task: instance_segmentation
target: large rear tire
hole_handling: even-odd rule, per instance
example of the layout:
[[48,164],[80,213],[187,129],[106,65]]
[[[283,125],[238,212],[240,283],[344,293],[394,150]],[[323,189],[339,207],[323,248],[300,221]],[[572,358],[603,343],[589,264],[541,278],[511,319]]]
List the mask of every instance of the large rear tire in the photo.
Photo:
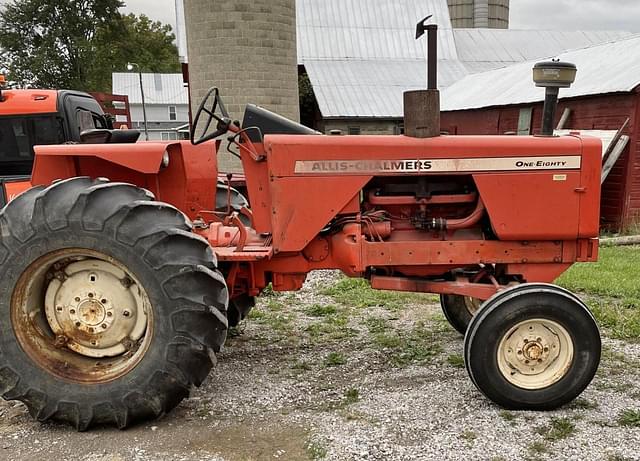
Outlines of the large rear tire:
[[220,350],[226,338],[228,294],[224,279],[216,269],[216,260],[207,242],[192,233],[190,222],[180,211],[169,205],[153,201],[153,194],[132,185],[85,178],[74,178],[27,191],[8,204],[0,215],[0,392],[5,399],[22,401],[33,417],[41,421],[52,419],[70,424],[79,430],[103,424],[124,428],[135,422],[155,418],[169,411],[188,395],[192,386],[201,384],[214,364],[214,353]]
[[500,292],[486,302],[480,312],[473,318],[465,336],[464,355],[466,368],[476,387],[490,399],[504,408],[516,410],[553,410],[569,402],[579,395],[591,382],[598,368],[601,352],[600,334],[595,320],[585,304],[573,294],[559,287],[546,284],[525,284]]

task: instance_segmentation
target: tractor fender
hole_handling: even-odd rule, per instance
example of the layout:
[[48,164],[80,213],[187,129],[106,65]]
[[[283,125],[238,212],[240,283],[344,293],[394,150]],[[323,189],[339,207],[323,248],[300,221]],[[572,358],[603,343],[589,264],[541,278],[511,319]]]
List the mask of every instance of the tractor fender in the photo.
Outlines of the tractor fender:
[[100,159],[114,165],[122,167],[144,174],[157,174],[161,169],[164,155],[175,145],[180,149],[180,142],[145,142],[133,144],[71,144],[40,146],[35,147],[35,158],[32,179],[32,184],[48,184],[57,179],[78,176],[81,172],[79,171],[78,160],[85,159]]

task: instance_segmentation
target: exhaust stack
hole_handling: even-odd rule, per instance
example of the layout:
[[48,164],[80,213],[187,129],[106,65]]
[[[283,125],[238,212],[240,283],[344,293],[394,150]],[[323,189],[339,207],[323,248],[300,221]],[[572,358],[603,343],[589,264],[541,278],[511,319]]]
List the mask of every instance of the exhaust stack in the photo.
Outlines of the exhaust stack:
[[437,85],[437,66],[438,26],[434,24],[424,24],[432,17],[429,16],[417,24],[416,39],[422,38],[426,31],[427,39],[427,90],[408,91],[404,93],[404,113],[405,135],[410,137],[423,138],[436,137],[440,135],[440,97]]

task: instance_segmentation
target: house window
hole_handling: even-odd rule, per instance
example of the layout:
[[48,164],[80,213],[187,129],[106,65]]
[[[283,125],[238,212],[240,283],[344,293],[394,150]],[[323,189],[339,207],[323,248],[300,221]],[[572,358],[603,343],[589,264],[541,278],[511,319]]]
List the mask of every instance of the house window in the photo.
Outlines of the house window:
[[351,135],[360,135],[361,133],[361,128],[359,127],[349,127],[348,130],[348,134]]
[[161,135],[162,141],[176,140],[178,139],[177,132],[162,132]]
[[176,106],[169,106],[168,111],[169,109],[169,120],[173,121],[177,120],[177,115]]

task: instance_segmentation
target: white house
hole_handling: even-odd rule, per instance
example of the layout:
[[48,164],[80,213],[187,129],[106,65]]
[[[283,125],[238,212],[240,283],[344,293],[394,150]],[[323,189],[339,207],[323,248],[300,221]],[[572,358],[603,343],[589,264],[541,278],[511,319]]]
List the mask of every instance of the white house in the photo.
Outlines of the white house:
[[[184,83],[182,74],[160,74],[142,73],[142,86],[144,90],[147,125],[150,140],[167,140],[178,139],[181,135],[177,129],[189,123],[189,113],[188,90]],[[140,74],[136,72],[112,73],[113,94],[127,95],[129,99],[132,123],[130,128],[139,129],[143,134],[140,139],[144,139],[144,121],[140,80]]]

